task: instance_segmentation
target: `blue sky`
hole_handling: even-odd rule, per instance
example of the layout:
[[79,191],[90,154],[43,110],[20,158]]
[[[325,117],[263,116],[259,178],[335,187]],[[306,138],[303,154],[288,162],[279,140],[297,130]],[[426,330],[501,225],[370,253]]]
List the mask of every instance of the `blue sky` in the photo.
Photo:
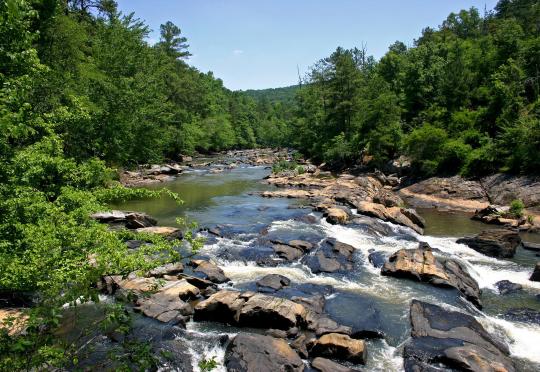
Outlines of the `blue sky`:
[[338,46],[349,48],[365,44],[369,53],[379,58],[385,53],[389,45],[398,39],[410,46],[425,26],[437,27],[451,13],[474,6],[483,11],[486,6],[489,11],[495,7],[497,0],[285,0],[118,0],[120,10],[124,13],[134,12],[150,26],[153,31],[149,41],[159,40],[159,25],[169,20],[178,25],[188,40],[192,56],[188,62],[203,72],[210,71],[223,80],[225,86],[232,90],[265,88],[286,86],[297,83],[297,64],[302,74],[318,60],[327,56]]

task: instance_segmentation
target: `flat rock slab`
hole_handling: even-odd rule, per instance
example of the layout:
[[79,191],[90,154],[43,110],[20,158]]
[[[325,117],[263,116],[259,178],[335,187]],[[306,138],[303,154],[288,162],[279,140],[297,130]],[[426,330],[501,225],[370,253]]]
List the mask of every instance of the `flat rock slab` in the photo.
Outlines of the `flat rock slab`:
[[410,310],[411,332],[412,339],[404,346],[404,366],[406,371],[435,371],[437,367],[443,367],[467,371],[482,372],[494,371],[501,372],[512,372],[516,370],[510,357],[507,345],[488,333],[478,321],[470,315],[459,312],[447,310],[438,306],[413,299]]
[[239,333],[230,343],[227,348],[225,358],[225,364],[227,371],[234,372],[260,372],[265,371],[288,372],[299,372],[304,371],[304,365],[302,360],[294,350],[289,346],[285,340],[263,335],[244,333]]

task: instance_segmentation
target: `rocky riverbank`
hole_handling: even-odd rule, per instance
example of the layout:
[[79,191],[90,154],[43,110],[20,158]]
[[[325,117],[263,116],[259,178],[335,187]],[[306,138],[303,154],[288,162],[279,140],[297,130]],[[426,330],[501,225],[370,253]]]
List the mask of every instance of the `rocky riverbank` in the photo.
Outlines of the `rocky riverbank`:
[[143,165],[131,170],[123,170],[119,172],[119,177],[120,181],[124,186],[131,187],[139,187],[151,184],[155,184],[172,181],[179,175],[186,172],[197,170],[209,170],[212,172],[217,173],[232,169],[241,166],[269,166],[281,160],[291,160],[290,152],[286,150],[272,149],[252,149],[250,150],[233,150],[208,156],[179,156],[177,162],[171,162],[163,164]]

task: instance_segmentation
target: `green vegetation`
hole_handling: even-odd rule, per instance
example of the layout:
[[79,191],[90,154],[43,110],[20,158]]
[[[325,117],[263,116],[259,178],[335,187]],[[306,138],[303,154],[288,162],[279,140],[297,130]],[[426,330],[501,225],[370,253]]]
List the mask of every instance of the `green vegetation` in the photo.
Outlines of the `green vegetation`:
[[290,161],[282,160],[272,165],[272,171],[273,173],[277,173],[285,171],[295,171],[299,174],[303,174],[305,171],[304,166],[300,165],[295,161]]
[[515,216],[516,217],[522,217],[523,215],[523,211],[525,207],[523,201],[519,199],[516,199],[511,202],[509,211],[511,215]]
[[203,358],[198,364],[199,369],[200,367],[201,372],[208,372],[213,370],[218,367],[218,363],[215,359],[215,357],[213,357],[209,359]]
[[540,169],[540,26],[540,4],[534,0],[501,0],[493,12],[481,16],[476,8],[450,14],[438,29],[426,28],[410,49],[400,42],[395,42],[378,62],[367,56],[365,50],[339,48],[330,56],[315,64],[297,93],[295,122],[290,144],[312,158],[339,166],[355,164],[366,155],[373,158],[372,165],[379,166],[401,154],[411,156],[417,174],[425,175],[462,173],[467,176],[480,176],[500,171],[519,173],[538,173]]

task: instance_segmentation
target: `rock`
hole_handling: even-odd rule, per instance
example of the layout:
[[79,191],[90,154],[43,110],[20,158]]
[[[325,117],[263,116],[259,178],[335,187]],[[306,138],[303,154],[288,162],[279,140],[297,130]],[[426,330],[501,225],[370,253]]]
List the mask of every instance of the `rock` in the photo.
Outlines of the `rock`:
[[178,274],[182,272],[184,268],[183,264],[181,262],[178,262],[174,263],[170,263],[153,269],[149,272],[149,276],[158,277],[162,277],[166,275],[174,275]]
[[540,262],[537,262],[534,269],[532,274],[529,280],[534,281],[540,281]]
[[179,161],[184,163],[187,162],[192,162],[193,160],[194,159],[190,156],[184,155],[179,155],[178,159]]
[[163,322],[172,322],[177,323],[183,320],[183,316],[192,314],[193,310],[190,305],[183,301],[195,298],[199,295],[199,289],[183,280],[166,283],[165,287],[160,288],[158,292],[147,297],[138,297],[136,310],[140,311],[145,315]]
[[323,214],[323,215],[330,224],[344,224],[348,221],[349,217],[349,215],[344,209],[336,207],[330,207],[332,208],[327,208]]
[[401,176],[409,174],[411,170],[411,160],[403,155],[398,158],[394,160],[390,160],[385,166],[383,170],[389,174],[397,174]]
[[122,223],[126,227],[130,229],[134,229],[154,226],[158,223],[155,219],[144,213],[125,211],[114,210],[106,212],[100,212],[92,214],[90,217],[102,223]]
[[288,242],[288,245],[294,248],[302,250],[304,252],[310,251],[313,247],[313,244],[309,242],[301,240],[292,240]]
[[537,177],[528,176],[516,177],[505,174],[496,174],[481,179],[481,182],[489,197],[492,202],[499,205],[508,205],[514,200],[518,199],[522,200],[526,208],[536,207],[540,206],[540,179]]
[[154,234],[166,237],[170,239],[179,239],[179,240],[183,239],[183,234],[181,230],[177,228],[173,227],[155,226],[151,226],[149,227],[137,228],[135,231],[139,233],[147,233]]
[[222,283],[230,281],[230,279],[226,277],[222,269],[216,265],[208,261],[202,260],[191,260],[191,262],[195,267],[194,272],[202,275],[204,279],[210,280],[215,283]]
[[372,252],[368,255],[368,259],[371,264],[376,268],[382,268],[387,259],[385,254],[383,252],[379,252],[375,251],[376,252]]
[[301,357],[305,359],[308,358],[308,353],[306,343],[307,343],[307,339],[305,335],[303,334],[299,336],[289,345],[296,351],[300,356]]
[[277,338],[283,338],[283,339],[287,338],[287,332],[283,330],[275,329],[268,329],[265,333],[266,335]]
[[336,241],[332,239],[327,239],[317,249],[314,254],[304,257],[303,263],[309,267],[313,273],[327,272],[330,273],[341,271],[348,271],[352,269],[352,255],[355,249],[350,245]]
[[279,257],[284,259],[288,261],[293,261],[299,258],[303,255],[303,251],[300,249],[295,248],[288,245],[282,244],[275,244],[274,243],[273,248],[275,252]]
[[323,372],[354,372],[358,370],[355,370],[337,363],[331,360],[319,357],[316,357],[311,363],[311,365],[315,370]]
[[[501,225],[505,225],[506,218],[508,215],[509,207],[504,208],[498,206],[490,205],[485,208],[481,209],[475,211],[475,214],[470,219],[483,222],[489,224]],[[510,225],[515,221],[510,220]]]
[[404,203],[402,199],[396,194],[390,191],[381,188],[373,198],[373,202],[381,204],[385,206],[386,207],[399,207],[403,205]]
[[[410,309],[411,331],[412,338],[405,346],[403,355],[405,360],[404,366],[406,371],[435,371],[437,367],[470,371],[504,371],[511,372],[515,371],[513,363],[509,356],[509,350],[505,344],[488,333],[478,321],[472,316],[459,312],[447,310],[441,307],[416,300],[412,300]],[[424,365],[429,368],[417,368]]]
[[363,340],[359,340],[353,339],[346,335],[335,333],[330,333],[322,336],[318,339],[308,342],[308,350],[310,356],[318,356],[347,361],[354,363],[365,363],[367,352],[366,346]]
[[489,230],[486,230],[475,236],[462,238],[457,240],[457,243],[464,244],[475,250],[488,256],[500,258],[510,258],[514,256],[517,248],[521,243],[521,239],[518,233],[515,231],[504,229],[493,229]]
[[534,323],[540,325],[540,312],[532,309],[526,308],[514,308],[507,311],[504,315],[504,317],[509,319],[513,321],[517,321],[522,322],[529,324]]
[[504,280],[500,281],[495,283],[495,284],[498,289],[500,294],[502,295],[509,294],[515,292],[516,292],[522,289],[522,288],[521,284],[513,283],[507,280]]
[[411,185],[399,190],[399,194],[403,198],[411,205],[415,207],[432,208],[440,208],[472,212],[478,209],[482,209],[489,205],[488,197],[483,187],[480,182],[472,180],[467,180],[459,176],[445,178],[433,177]]
[[415,209],[409,208],[401,208],[400,210],[402,214],[406,216],[410,220],[419,227],[424,228],[426,223],[425,219],[419,215]]
[[527,250],[535,251],[540,252],[540,245],[539,243],[535,243],[522,241],[522,247]]
[[237,314],[238,325],[262,328],[273,328],[286,330],[296,326],[305,322],[307,314],[306,308],[302,305],[286,299],[260,294],[255,294],[249,297]]
[[373,217],[394,223],[400,225],[408,227],[423,235],[423,230],[420,226],[416,224],[408,217],[402,212],[402,208],[396,207],[387,208],[383,205],[366,201],[361,201],[354,204],[359,214],[361,214]]
[[222,290],[212,295],[207,299],[198,303],[194,309],[194,320],[200,321],[203,320],[208,320],[227,323],[236,323],[237,319],[237,313],[245,303],[246,299],[242,297],[242,293],[241,292],[226,290]]
[[265,276],[256,282],[256,284],[260,291],[276,291],[281,289],[285,286],[290,286],[290,280],[284,276],[277,274],[270,274]]
[[272,328],[286,330],[305,323],[307,314],[306,308],[302,305],[286,299],[250,292],[243,293],[225,290],[222,290],[196,305],[195,310],[195,320],[210,320],[236,324],[243,326],[261,328]]
[[463,267],[455,261],[448,259],[442,262],[435,257],[430,247],[425,243],[420,243],[419,249],[402,249],[391,255],[381,270],[382,275],[407,278],[429,283],[433,285],[445,287],[453,287],[459,290],[469,300],[478,307],[481,308],[480,296],[481,292],[477,283]]
[[216,287],[215,283],[212,282],[208,280],[188,275],[184,274],[179,274],[178,277],[182,279],[184,279],[189,283],[195,286],[200,289],[206,289],[210,287]]
[[225,358],[225,364],[227,371],[236,372],[256,372],[265,371],[288,372],[300,372],[304,370],[304,365],[301,359],[295,351],[289,346],[285,340],[267,336],[245,333],[239,333],[230,343],[227,348]]

